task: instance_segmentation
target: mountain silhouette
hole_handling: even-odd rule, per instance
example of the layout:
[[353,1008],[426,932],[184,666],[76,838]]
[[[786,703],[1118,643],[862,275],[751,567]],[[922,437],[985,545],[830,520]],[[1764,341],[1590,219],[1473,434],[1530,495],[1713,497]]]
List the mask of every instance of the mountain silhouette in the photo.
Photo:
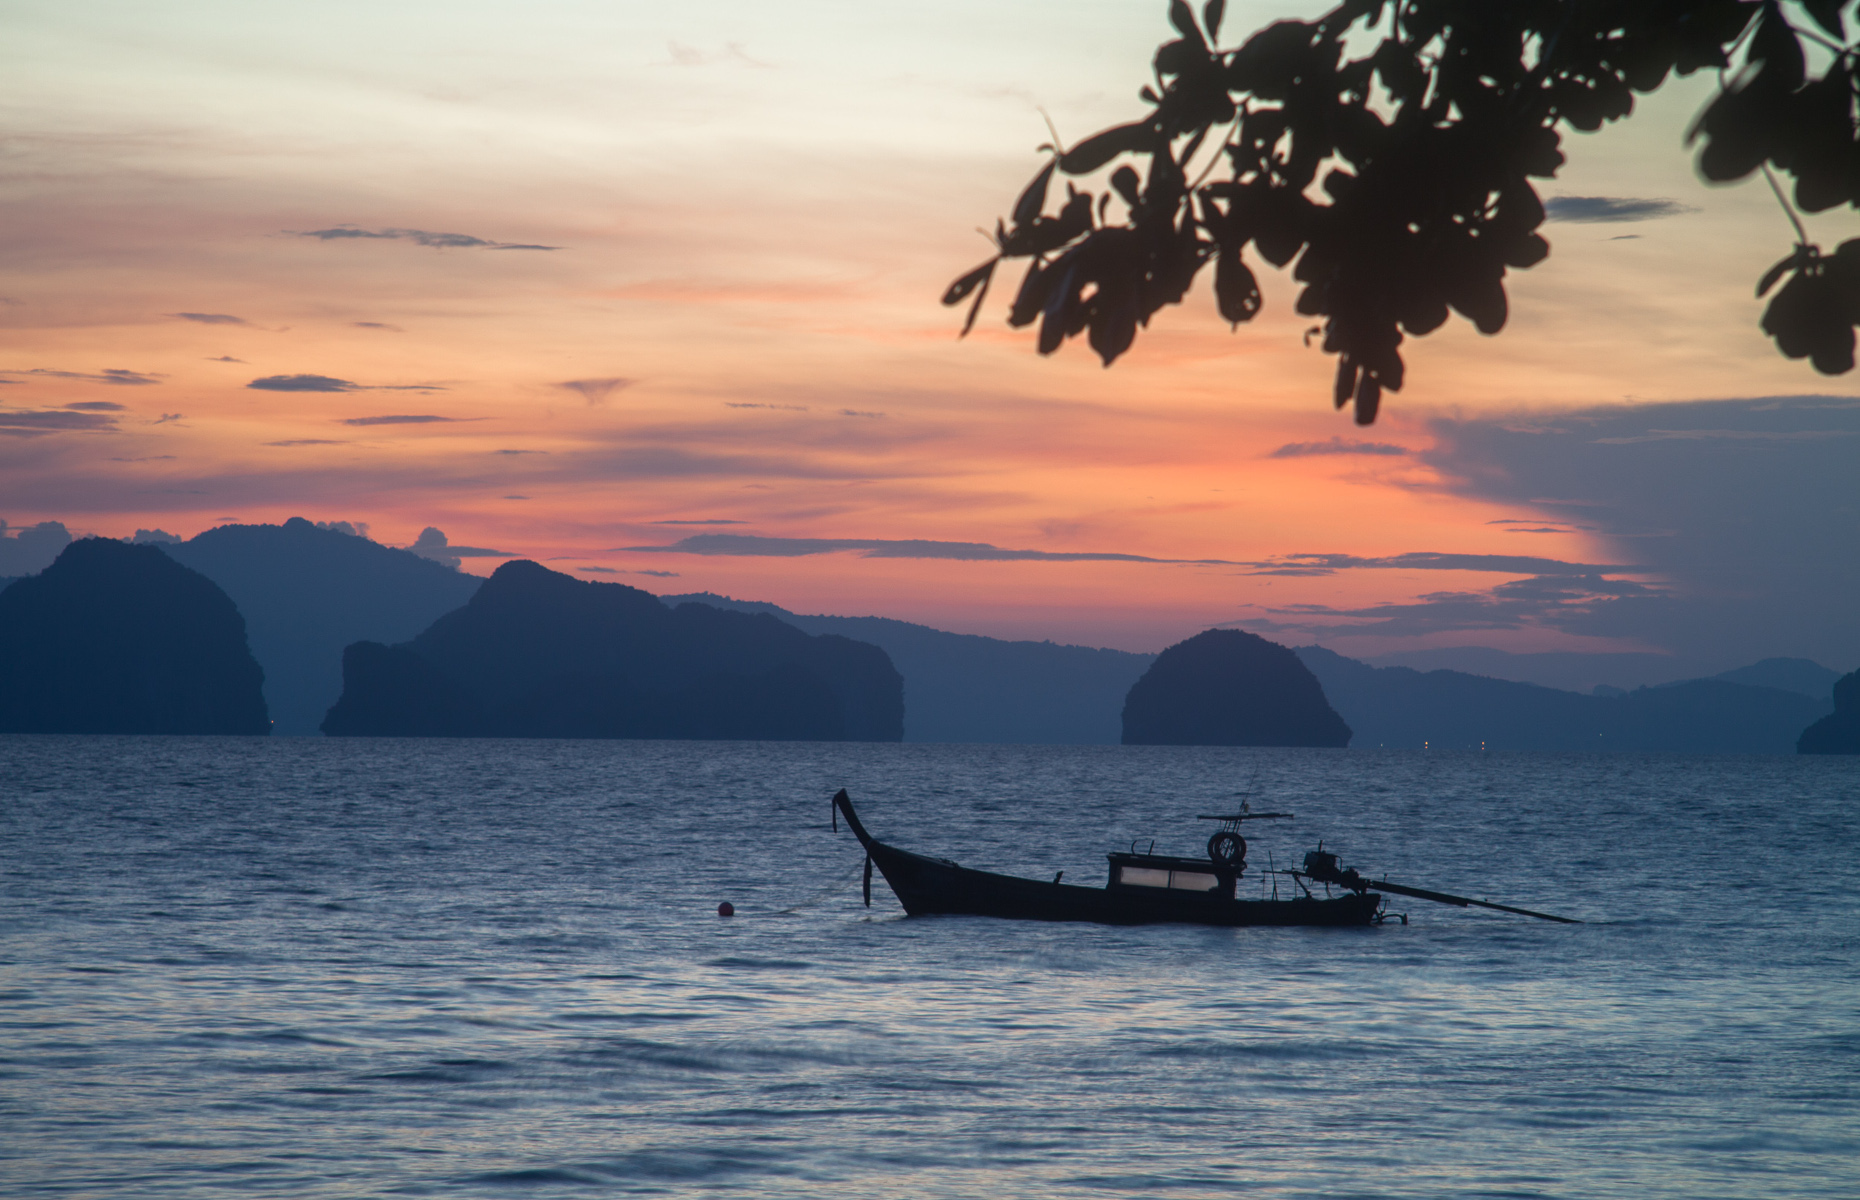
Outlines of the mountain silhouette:
[[1797,752],[1805,754],[1860,754],[1860,670],[1842,677],[1833,685],[1832,696],[1835,710],[1803,731],[1797,743]]
[[795,614],[772,604],[698,593],[661,597],[668,604],[692,602],[743,612],[764,613],[811,634],[836,634],[876,645],[886,652],[904,678],[904,741],[918,742],[1073,744],[1116,744],[1120,738],[1119,710],[1129,689],[1155,659],[1155,655],[1033,641],[1017,641],[949,632],[891,618]]
[[1820,700],[1830,697],[1832,687],[1840,677],[1840,673],[1811,660],[1797,657],[1771,657],[1747,666],[1719,673],[1711,678],[1728,682],[1795,692]]
[[591,737],[897,741],[903,726],[902,680],[882,649],[841,637],[808,635],[767,615],[750,615],[687,602],[671,609],[649,593],[623,585],[579,580],[520,559],[501,566],[467,602],[403,645],[355,644],[344,650],[344,690],[322,725],[333,735]]
[[1829,710],[1830,704],[1793,691],[1707,679],[1636,689],[1616,695],[1588,695],[1446,670],[1421,672],[1405,667],[1373,667],[1316,645],[1298,648],[1297,654],[1321,681],[1327,696],[1356,731],[1356,747],[1702,753],[1790,753],[1803,726]]
[[403,550],[293,518],[279,525],[228,525],[208,530],[181,544],[161,547],[169,556],[213,580],[235,602],[244,618],[253,653],[264,670],[266,696],[277,734],[312,734],[342,691],[342,648],[361,639],[396,643],[413,637],[442,615],[465,603],[483,581]]
[[1124,745],[1188,745],[1346,747],[1353,733],[1328,702],[1319,681],[1290,648],[1238,630],[1208,630],[1164,650],[1129,692],[1122,712]]
[[262,690],[263,675],[247,646],[245,625],[232,600],[208,578],[170,559],[160,550],[96,537],[72,541],[49,567],[0,591],[0,732],[123,734],[265,734],[271,731]]

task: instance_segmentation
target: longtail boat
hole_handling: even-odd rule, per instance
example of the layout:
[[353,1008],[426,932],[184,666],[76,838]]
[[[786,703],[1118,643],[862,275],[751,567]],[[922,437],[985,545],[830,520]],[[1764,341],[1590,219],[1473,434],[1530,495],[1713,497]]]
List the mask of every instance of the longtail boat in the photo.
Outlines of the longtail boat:
[[[875,865],[909,916],[954,915],[1114,924],[1185,923],[1226,926],[1363,926],[1406,915],[1386,913],[1385,892],[1464,907],[1475,906],[1565,923],[1580,923],[1564,917],[1366,878],[1320,847],[1305,856],[1303,869],[1269,872],[1292,878],[1288,897],[1240,899],[1235,890],[1246,869],[1247,841],[1240,831],[1245,821],[1289,818],[1293,813],[1242,813],[1199,817],[1220,822],[1203,859],[1133,851],[1108,853],[1109,874],[1102,888],[1062,883],[1063,870],[1049,882],[987,872],[895,847],[873,837],[861,822],[845,789],[833,796],[834,828],[841,814],[865,850],[864,901],[870,907],[872,874]],[[1326,894],[1320,897],[1308,885],[1323,884]]]

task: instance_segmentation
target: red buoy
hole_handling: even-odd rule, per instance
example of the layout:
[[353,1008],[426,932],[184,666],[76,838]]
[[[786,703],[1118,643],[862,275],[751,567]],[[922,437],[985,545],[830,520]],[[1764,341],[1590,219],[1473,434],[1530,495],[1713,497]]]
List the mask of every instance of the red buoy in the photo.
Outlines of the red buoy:
[[730,902],[726,901],[719,904],[717,912],[720,917],[730,917],[734,915],[734,907]]

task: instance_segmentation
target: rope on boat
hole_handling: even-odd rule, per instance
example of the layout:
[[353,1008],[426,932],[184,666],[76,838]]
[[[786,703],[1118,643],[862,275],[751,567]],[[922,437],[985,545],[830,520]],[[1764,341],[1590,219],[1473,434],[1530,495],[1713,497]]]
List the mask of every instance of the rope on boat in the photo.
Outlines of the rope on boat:
[[830,898],[855,879],[864,867],[863,859],[860,864],[855,864],[850,870],[813,896],[801,901],[790,907],[774,912],[768,915],[790,915],[815,906]]

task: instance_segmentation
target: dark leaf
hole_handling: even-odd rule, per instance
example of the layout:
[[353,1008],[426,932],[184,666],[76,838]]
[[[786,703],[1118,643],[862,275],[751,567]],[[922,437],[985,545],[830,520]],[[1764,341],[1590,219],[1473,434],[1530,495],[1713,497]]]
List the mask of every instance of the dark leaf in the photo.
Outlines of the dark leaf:
[[1434,331],[1444,324],[1449,314],[1448,304],[1429,288],[1423,290],[1423,285],[1416,283],[1414,292],[1406,298],[1400,319],[1401,326],[1407,333],[1417,336],[1423,336]]
[[1550,252],[1550,244],[1540,234],[1532,233],[1508,246],[1503,260],[1507,266],[1519,269],[1527,269],[1544,260]]
[[1111,128],[1087,138],[1062,155],[1059,161],[1060,169],[1071,175],[1087,174],[1100,168],[1121,153],[1142,151],[1155,145],[1156,135],[1150,123],[1140,122]]
[[1049,287],[1037,344],[1039,354],[1049,355],[1058,349],[1067,333],[1067,327],[1075,317],[1077,282],[1076,260],[1068,264],[1053,286]]
[[1108,367],[1131,346],[1135,339],[1139,316],[1134,297],[1120,288],[1107,293],[1102,290],[1096,300],[1096,309],[1089,326],[1089,343],[1099,355],[1104,366]]
[[1235,53],[1228,66],[1228,85],[1231,90],[1251,92],[1262,98],[1272,100],[1284,99],[1294,83],[1313,60],[1312,45],[1313,26],[1302,22],[1282,20],[1254,35]]
[[1788,358],[1811,358],[1819,370],[1824,363],[1839,365],[1844,354],[1848,365],[1825,373],[1837,373],[1851,367],[1853,328],[1844,311],[1839,292],[1823,275],[1803,270],[1797,272],[1775,293],[1760,323],[1762,330],[1774,338],[1780,351]]
[[1489,335],[1500,333],[1508,317],[1507,302],[1501,279],[1497,276],[1475,273],[1462,280],[1448,299],[1452,307],[1471,320],[1480,332]]
[[1048,184],[1058,163],[1055,159],[1038,173],[1019,198],[1013,212],[1013,221],[1018,226],[1028,225],[1043,212]]
[[1782,277],[1786,273],[1798,265],[1803,258],[1800,249],[1774,264],[1761,278],[1756,290],[1756,296],[1760,298],[1767,294]]
[[1049,309],[1043,314],[1037,340],[1037,351],[1042,355],[1051,355],[1063,344],[1066,324],[1063,306]]
[[1358,426],[1367,426],[1374,423],[1378,413],[1382,388],[1377,378],[1368,372],[1363,372],[1358,381],[1354,394],[1354,420]]
[[1217,42],[1222,21],[1224,16],[1225,0],[1207,0],[1203,10],[1203,24],[1210,42]]
[[1559,147],[1560,139],[1554,127],[1540,126],[1529,130],[1521,136],[1517,146],[1517,161],[1525,175],[1540,178],[1553,178],[1565,161],[1565,157]]
[[1153,59],[1153,67],[1157,74],[1164,77],[1179,76],[1191,71],[1197,63],[1204,63],[1208,60],[1205,48],[1196,41],[1192,42],[1186,39],[1177,39],[1159,47]]
[[1014,327],[1024,327],[1047,310],[1052,298],[1052,290],[1066,279],[1078,255],[1073,251],[1063,255],[1052,263],[1044,265],[1037,261],[1030,264],[1022,285],[1010,309],[1009,324]]
[[1346,352],[1340,357],[1333,392],[1334,408],[1340,409],[1351,400],[1356,390],[1358,373],[1357,366]]
[[1169,20],[1185,40],[1205,47],[1201,34],[1197,27],[1191,10],[1184,0],[1170,0],[1169,11]]
[[1803,7],[1820,27],[1831,36],[1844,42],[1846,38],[1842,10],[1850,0],[1801,0]]
[[955,281],[946,291],[941,302],[947,306],[952,306],[960,302],[973,291],[987,282],[991,276],[998,261],[998,257],[990,260]]
[[1262,299],[1256,278],[1243,259],[1238,244],[1229,243],[1222,246],[1217,258],[1214,284],[1218,307],[1222,317],[1234,325],[1252,319],[1260,310]]
[[1847,373],[1855,367],[1855,337],[1853,328],[1849,326],[1843,331],[1831,337],[1810,356],[1811,365],[1822,374],[1835,375]]
[[971,330],[988,292],[991,281],[995,263],[990,263],[982,281],[981,286],[977,289],[974,301],[968,312],[959,337],[965,337]]
[[1127,165],[1118,168],[1112,175],[1109,182],[1111,186],[1124,201],[1133,209],[1141,203],[1140,186],[1140,178],[1135,170]]
[[1764,64],[1759,78],[1750,85],[1755,89],[1779,92],[1792,92],[1803,85],[1806,72],[1806,61],[1800,40],[1777,4],[1772,2],[1763,5],[1750,46],[1749,57]]

